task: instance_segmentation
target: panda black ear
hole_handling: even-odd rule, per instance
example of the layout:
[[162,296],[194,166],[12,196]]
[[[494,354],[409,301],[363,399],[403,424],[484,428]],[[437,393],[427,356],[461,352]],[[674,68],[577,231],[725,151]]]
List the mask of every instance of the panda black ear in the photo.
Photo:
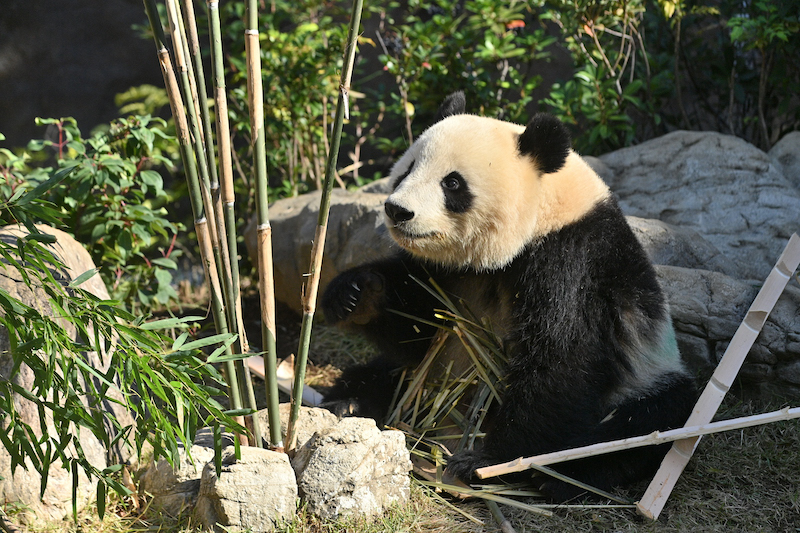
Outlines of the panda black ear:
[[519,152],[532,158],[540,172],[544,174],[555,173],[563,167],[569,154],[571,146],[571,140],[569,132],[564,124],[554,116],[542,112],[534,116],[518,139],[518,146]]
[[452,115],[465,114],[466,102],[464,91],[457,91],[447,96],[438,109],[435,121],[436,123]]

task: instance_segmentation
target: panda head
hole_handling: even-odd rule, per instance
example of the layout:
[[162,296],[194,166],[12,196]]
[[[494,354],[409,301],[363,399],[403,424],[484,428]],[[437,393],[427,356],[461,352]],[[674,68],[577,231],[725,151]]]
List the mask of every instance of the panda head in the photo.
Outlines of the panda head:
[[607,187],[570,147],[570,136],[564,125],[554,117],[544,114],[537,115],[524,127],[490,118],[464,114],[464,93],[456,93],[445,100],[439,111],[441,119],[422,134],[397,162],[391,173],[393,191],[385,202],[386,224],[393,239],[415,256],[449,267],[469,267],[481,270],[501,268],[509,263],[527,246],[545,235],[579,219],[609,194]]

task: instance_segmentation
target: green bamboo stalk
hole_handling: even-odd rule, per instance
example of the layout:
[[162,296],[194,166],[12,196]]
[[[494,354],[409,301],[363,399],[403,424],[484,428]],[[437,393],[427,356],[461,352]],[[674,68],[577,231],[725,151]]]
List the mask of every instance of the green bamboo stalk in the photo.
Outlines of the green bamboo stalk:
[[295,364],[295,379],[292,393],[291,408],[286,437],[287,449],[291,452],[295,447],[296,435],[294,427],[299,416],[313,319],[315,311],[330,204],[330,196],[335,178],[344,117],[349,114],[348,97],[356,51],[356,43],[361,16],[363,0],[354,0],[353,4],[341,78],[331,143],[327,159],[326,174],[319,211],[317,228],[312,248],[308,281],[304,288],[303,303],[303,316],[298,354]]
[[284,444],[281,438],[279,406],[279,396],[277,382],[276,320],[275,305],[271,231],[268,212],[268,188],[263,108],[263,90],[262,85],[257,0],[248,0],[245,18],[245,43],[247,66],[248,94],[251,128],[251,142],[253,147],[256,189],[259,288],[262,325],[262,346],[265,351],[264,362],[266,393],[270,431],[270,449],[283,450]]
[[[173,51],[180,74],[181,83],[179,85],[168,56],[160,51],[164,41],[162,29],[153,0],[145,0],[145,6],[156,36],[156,40],[163,70],[169,68],[165,79],[177,128],[182,157],[184,161],[197,234],[212,299],[212,306],[218,333],[228,333],[227,322],[222,311],[221,290],[213,249],[207,245],[213,240],[206,215],[209,211],[209,204],[204,196],[197,170],[206,167],[202,144],[198,144],[200,134],[188,77],[188,66],[186,62],[184,41],[180,31],[180,18],[174,0],[167,0],[166,4],[171,36],[175,45]],[[241,409],[242,403],[235,365],[229,361],[226,366],[231,401],[234,409]],[[190,126],[194,137],[194,152],[189,132]],[[244,420],[236,420],[242,424]]]
[[[221,32],[218,0],[207,0],[209,31],[211,43],[212,68],[214,84],[214,97],[217,113],[216,118],[219,170],[222,190],[221,194],[226,228],[228,254],[231,259],[231,281],[234,288],[234,300],[236,307],[236,316],[240,331],[244,330],[243,326],[239,278],[238,250],[236,241],[235,196],[234,192],[229,123]],[[244,347],[248,347],[244,335],[242,339]]]
[[[207,160],[211,206],[209,212],[213,211],[212,228],[212,250],[220,268],[226,318],[229,330],[237,335],[237,348],[239,353],[246,353],[247,347],[242,324],[238,319],[237,310],[241,308],[237,303],[238,285],[235,289],[232,273],[232,260],[228,244],[231,235],[235,243],[235,225],[227,228],[222,215],[223,209],[220,194],[220,187],[214,155],[213,137],[204,70],[200,49],[193,0],[183,0],[183,36],[186,40],[189,55],[192,60],[189,64],[191,76],[188,78],[192,86],[192,94],[197,97],[196,107],[199,109],[202,126],[202,136],[205,141],[205,156]],[[243,403],[255,412],[248,419],[248,428],[252,431],[251,445],[261,446],[261,432],[252,380],[243,360],[236,360],[235,366]],[[226,130],[225,137],[229,147],[229,134]]]

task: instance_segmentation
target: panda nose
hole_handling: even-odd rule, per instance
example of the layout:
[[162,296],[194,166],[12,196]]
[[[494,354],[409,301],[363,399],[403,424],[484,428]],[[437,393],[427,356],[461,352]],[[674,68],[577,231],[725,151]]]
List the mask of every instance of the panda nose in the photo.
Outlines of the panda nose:
[[388,217],[392,222],[396,223],[405,222],[412,219],[414,217],[414,213],[392,202],[388,201],[385,204],[385,212]]

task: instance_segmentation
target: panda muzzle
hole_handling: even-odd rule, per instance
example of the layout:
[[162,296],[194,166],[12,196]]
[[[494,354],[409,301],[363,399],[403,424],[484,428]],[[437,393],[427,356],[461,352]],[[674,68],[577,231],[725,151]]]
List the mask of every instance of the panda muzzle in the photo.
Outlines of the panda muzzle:
[[387,217],[395,224],[406,222],[410,220],[415,216],[413,212],[388,200],[385,204],[385,212]]

